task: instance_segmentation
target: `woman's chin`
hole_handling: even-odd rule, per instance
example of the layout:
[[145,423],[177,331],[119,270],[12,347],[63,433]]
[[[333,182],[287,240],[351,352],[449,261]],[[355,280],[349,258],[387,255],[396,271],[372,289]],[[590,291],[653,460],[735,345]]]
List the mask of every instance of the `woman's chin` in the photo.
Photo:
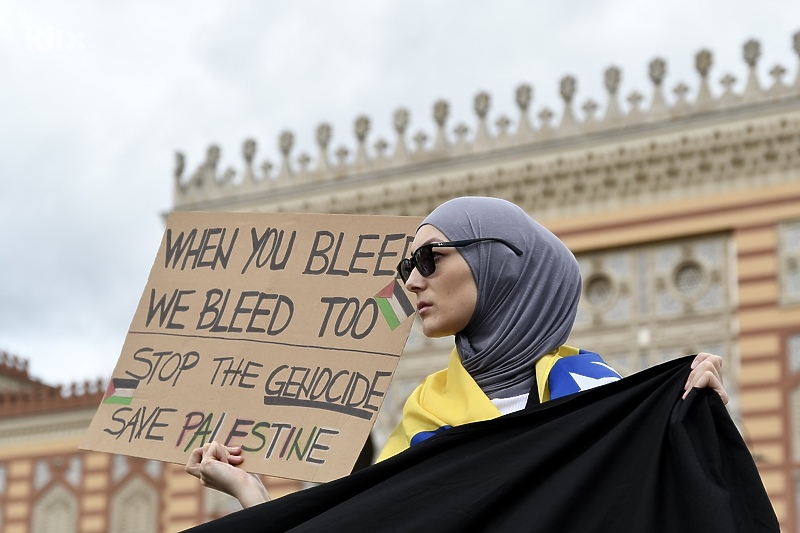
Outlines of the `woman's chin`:
[[429,338],[437,338],[441,337],[441,335],[437,328],[429,325],[426,325],[424,321],[423,322],[422,331],[425,336]]
[[441,338],[453,335],[455,333],[433,324],[425,324],[425,321],[423,321],[422,331],[425,336],[432,339]]

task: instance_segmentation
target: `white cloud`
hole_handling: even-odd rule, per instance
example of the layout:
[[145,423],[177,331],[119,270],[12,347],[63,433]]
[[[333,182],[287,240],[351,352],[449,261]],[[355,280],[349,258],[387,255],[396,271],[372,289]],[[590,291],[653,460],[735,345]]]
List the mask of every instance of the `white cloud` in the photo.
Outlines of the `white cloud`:
[[[51,382],[110,375],[161,238],[161,212],[170,207],[174,150],[186,152],[188,173],[202,161],[207,144],[219,143],[223,149],[222,168],[241,165],[241,141],[251,136],[259,142],[258,160],[277,159],[277,137],[286,128],[296,132],[295,156],[304,150],[315,156],[314,128],[324,120],[334,124],[333,146],[353,145],[353,120],[363,112],[373,119],[372,140],[382,135],[392,141],[391,112],[403,105],[412,110],[411,132],[432,129],[432,105],[439,97],[451,101],[451,126],[463,120],[473,125],[472,98],[481,89],[492,93],[492,114],[516,116],[512,93],[521,81],[535,85],[534,110],[547,106],[559,111],[558,80],[568,72],[578,78],[578,103],[590,97],[603,102],[602,72],[611,63],[623,69],[622,97],[634,89],[648,93],[647,64],[656,55],[668,59],[667,87],[694,80],[694,52],[707,47],[715,53],[714,84],[729,70],[744,80],[741,44],[753,36],[763,43],[762,77],[777,62],[784,64],[792,81],[798,69],[790,39],[800,26],[800,3],[775,0],[763,2],[641,2],[633,0],[558,2],[496,1],[322,2],[195,1],[161,2],[40,1],[35,3],[16,0],[0,6],[0,132],[2,188],[0,192],[0,348],[31,359],[32,373]],[[28,42],[27,31],[47,37],[51,31],[62,33],[62,46]],[[76,46],[66,49],[68,33]]]

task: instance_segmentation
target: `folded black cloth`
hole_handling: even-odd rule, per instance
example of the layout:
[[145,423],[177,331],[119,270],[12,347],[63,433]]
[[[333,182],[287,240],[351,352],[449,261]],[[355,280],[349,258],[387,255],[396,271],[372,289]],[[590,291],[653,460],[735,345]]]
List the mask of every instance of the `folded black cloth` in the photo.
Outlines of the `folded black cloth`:
[[680,399],[693,356],[656,366],[619,381],[492,420],[452,428],[392,458],[344,478],[231,514],[189,530],[196,533],[213,531],[256,532],[420,532],[506,531],[557,532],[778,532],[780,527],[749,451],[716,392],[706,389],[692,391],[686,400]]

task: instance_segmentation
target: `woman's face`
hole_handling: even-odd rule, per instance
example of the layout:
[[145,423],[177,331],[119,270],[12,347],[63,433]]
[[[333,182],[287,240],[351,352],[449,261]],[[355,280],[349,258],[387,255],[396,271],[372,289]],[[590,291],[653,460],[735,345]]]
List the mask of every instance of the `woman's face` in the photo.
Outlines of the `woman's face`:
[[[405,285],[408,290],[417,296],[417,309],[423,325],[423,333],[428,337],[441,337],[456,334],[465,328],[473,315],[477,302],[478,290],[470,268],[456,248],[434,248],[435,270],[433,274],[427,277],[421,276],[417,269],[413,270]],[[423,225],[417,232],[411,248],[412,253],[422,245],[434,242],[447,242],[448,240],[439,230],[430,225]]]

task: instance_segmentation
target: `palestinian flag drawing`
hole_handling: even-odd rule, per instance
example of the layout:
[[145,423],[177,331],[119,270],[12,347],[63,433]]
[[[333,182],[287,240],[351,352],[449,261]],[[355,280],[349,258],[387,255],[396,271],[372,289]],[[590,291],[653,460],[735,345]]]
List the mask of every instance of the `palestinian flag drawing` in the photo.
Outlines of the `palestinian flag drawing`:
[[109,404],[130,405],[133,395],[133,394],[139,383],[138,379],[112,378],[112,379],[108,386],[102,403]]
[[391,330],[395,330],[406,318],[414,314],[414,307],[402,287],[395,278],[390,283],[373,297]]

